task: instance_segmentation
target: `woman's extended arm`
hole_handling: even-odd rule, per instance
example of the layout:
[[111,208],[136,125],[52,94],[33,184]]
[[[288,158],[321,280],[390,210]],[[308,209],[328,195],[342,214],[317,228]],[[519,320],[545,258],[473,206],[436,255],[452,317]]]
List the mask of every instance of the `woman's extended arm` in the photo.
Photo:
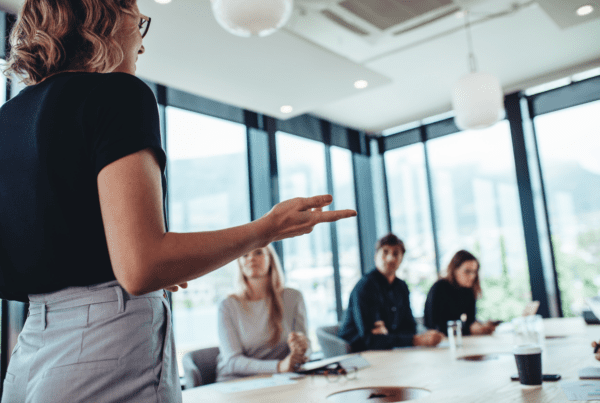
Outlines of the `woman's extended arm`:
[[111,262],[116,278],[127,291],[135,295],[139,295],[192,280],[208,273],[259,247],[264,247],[271,242],[308,233],[320,222],[330,222],[356,215],[354,210],[331,211],[321,212],[321,208],[331,203],[331,195],[292,199],[278,204],[262,218],[247,224],[222,230],[190,233],[179,233],[167,232],[164,226],[160,169],[152,150],[146,149],[127,156],[108,165],[101,170],[97,178],[100,203]]

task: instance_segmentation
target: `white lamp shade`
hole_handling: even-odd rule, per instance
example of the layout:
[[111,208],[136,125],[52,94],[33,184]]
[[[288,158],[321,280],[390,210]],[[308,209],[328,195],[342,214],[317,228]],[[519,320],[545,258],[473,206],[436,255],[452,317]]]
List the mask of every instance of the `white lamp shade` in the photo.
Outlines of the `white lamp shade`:
[[254,36],[267,36],[283,26],[289,19],[292,13],[293,7],[293,0],[211,0],[213,12],[216,20],[222,27],[231,33],[236,35],[245,37]]
[[481,72],[475,72],[462,77],[458,81],[455,85],[452,94],[452,102],[455,113],[455,122],[458,128],[463,130],[474,129],[482,129],[491,126],[504,117],[503,94],[499,80],[494,76],[490,74]]

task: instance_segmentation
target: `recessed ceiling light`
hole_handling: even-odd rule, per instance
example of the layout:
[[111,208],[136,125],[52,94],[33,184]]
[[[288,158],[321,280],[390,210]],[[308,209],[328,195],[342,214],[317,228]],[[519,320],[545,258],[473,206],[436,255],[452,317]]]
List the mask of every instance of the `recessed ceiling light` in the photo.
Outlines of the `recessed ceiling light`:
[[461,19],[465,17],[465,12],[461,10],[459,11],[458,11],[454,14],[457,19]]
[[358,80],[354,83],[354,87],[358,89],[363,89],[367,87],[368,86],[368,82],[365,80]]
[[589,14],[593,12],[594,10],[593,6],[591,5],[586,5],[579,7],[576,12],[580,16],[584,16]]
[[281,113],[287,114],[292,112],[293,110],[292,106],[288,105],[285,105],[280,108]]
[[163,4],[167,4],[171,2],[173,0],[155,0],[156,3]]

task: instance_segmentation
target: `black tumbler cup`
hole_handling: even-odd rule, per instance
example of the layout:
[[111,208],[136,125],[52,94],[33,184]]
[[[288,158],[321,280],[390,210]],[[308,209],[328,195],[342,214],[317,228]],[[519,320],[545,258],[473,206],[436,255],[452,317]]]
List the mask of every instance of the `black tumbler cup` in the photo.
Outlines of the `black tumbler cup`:
[[514,351],[519,378],[520,383],[525,386],[538,386],[542,384],[541,348],[536,345],[523,345],[515,348]]

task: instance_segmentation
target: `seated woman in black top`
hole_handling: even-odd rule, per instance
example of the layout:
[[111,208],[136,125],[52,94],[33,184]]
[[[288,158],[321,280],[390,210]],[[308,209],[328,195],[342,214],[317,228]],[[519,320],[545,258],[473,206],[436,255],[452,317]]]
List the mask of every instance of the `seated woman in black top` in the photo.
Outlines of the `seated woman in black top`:
[[492,334],[496,327],[493,322],[481,323],[476,320],[476,299],[481,296],[481,288],[478,275],[479,267],[479,262],[472,254],[464,250],[460,250],[453,257],[448,267],[446,277],[438,280],[431,288],[426,299],[424,323],[427,328],[435,329],[447,334],[447,321],[461,319],[463,323],[462,331],[463,335],[473,335]]

